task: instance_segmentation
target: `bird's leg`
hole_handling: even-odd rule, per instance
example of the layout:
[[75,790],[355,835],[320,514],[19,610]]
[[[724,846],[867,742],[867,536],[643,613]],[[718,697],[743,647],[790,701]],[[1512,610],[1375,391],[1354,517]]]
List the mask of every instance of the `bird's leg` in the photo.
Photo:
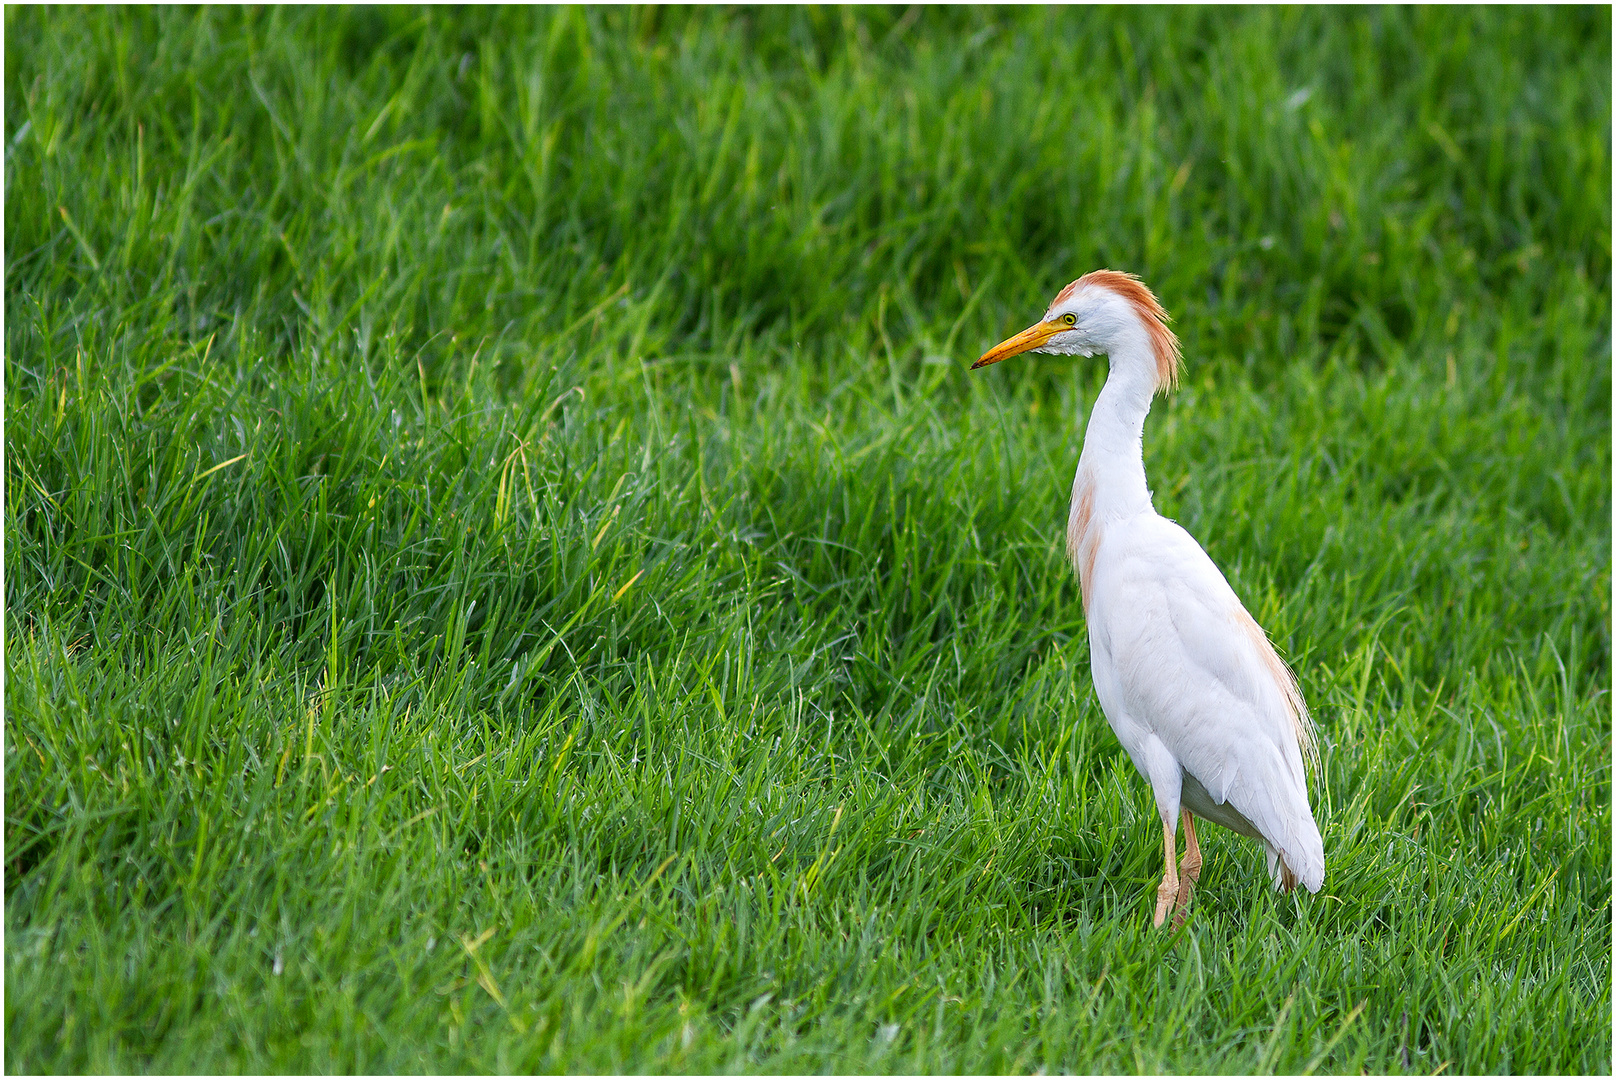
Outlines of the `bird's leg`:
[[1174,921],[1175,928],[1182,924],[1202,867],[1202,858],[1193,824],[1193,816],[1187,808],[1182,810],[1182,817],[1186,839],[1186,851],[1179,865],[1179,886],[1177,894]]
[[1153,921],[1154,926],[1159,927],[1163,925],[1167,912],[1177,898],[1179,887],[1178,873],[1175,861],[1176,845],[1173,824],[1170,818],[1163,818],[1165,858],[1165,872],[1157,893],[1158,900]]

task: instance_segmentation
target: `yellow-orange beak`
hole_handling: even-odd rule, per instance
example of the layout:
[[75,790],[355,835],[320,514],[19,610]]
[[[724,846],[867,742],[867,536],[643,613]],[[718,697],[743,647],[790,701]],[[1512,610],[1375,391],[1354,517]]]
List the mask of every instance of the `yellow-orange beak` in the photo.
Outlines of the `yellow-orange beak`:
[[996,363],[1006,358],[1038,348],[1054,336],[1072,328],[1062,322],[1041,322],[1024,330],[990,349],[977,361],[972,365],[972,370]]

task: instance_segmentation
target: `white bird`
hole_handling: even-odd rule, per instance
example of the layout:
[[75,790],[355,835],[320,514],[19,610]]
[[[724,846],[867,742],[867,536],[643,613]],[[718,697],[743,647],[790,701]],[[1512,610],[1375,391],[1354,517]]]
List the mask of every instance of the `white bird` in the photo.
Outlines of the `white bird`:
[[[1155,513],[1141,458],[1143,425],[1155,393],[1175,384],[1180,360],[1179,344],[1156,297],[1136,276],[1100,269],[1073,281],[1055,297],[1041,321],[986,352],[973,369],[1025,352],[1109,356],[1109,374],[1090,415],[1074,482],[1066,547],[1079,578],[1090,643],[1092,680],[1106,718],[1137,769],[1151,784],[1164,831],[1165,867],[1153,920],[1160,927],[1172,907],[1175,927],[1181,923],[1202,865],[1192,814],[1264,842],[1269,872],[1281,892],[1300,882],[1312,893],[1321,889],[1325,868],[1322,839],[1309,805],[1303,759],[1316,765],[1315,734],[1295,677],[1207,554],[1181,526]],[[1183,815],[1186,853],[1176,867],[1176,822]]]

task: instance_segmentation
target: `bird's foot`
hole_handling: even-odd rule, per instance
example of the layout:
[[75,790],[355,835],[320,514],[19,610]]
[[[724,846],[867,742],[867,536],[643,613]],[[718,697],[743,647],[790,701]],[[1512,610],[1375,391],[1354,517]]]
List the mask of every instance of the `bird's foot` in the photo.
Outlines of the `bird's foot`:
[[1186,878],[1182,878],[1175,899],[1172,926],[1175,930],[1182,926],[1187,916],[1187,911],[1193,894],[1194,882]]
[[1164,877],[1157,891],[1157,903],[1153,920],[1153,926],[1160,927],[1165,923],[1168,910],[1174,906],[1179,890],[1179,883]]
[[1199,853],[1186,854],[1179,867],[1179,881],[1175,899],[1173,927],[1178,928],[1184,921],[1202,865]]

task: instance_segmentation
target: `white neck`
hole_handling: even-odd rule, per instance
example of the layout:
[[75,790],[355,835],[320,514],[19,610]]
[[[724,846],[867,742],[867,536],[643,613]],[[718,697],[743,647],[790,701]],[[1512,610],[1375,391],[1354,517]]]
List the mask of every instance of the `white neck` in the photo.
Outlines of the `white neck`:
[[1154,511],[1143,468],[1142,445],[1143,425],[1156,389],[1155,359],[1142,326],[1137,334],[1127,333],[1109,353],[1109,376],[1089,415],[1074,491],[1087,480],[1092,486],[1094,515],[1101,520]]

